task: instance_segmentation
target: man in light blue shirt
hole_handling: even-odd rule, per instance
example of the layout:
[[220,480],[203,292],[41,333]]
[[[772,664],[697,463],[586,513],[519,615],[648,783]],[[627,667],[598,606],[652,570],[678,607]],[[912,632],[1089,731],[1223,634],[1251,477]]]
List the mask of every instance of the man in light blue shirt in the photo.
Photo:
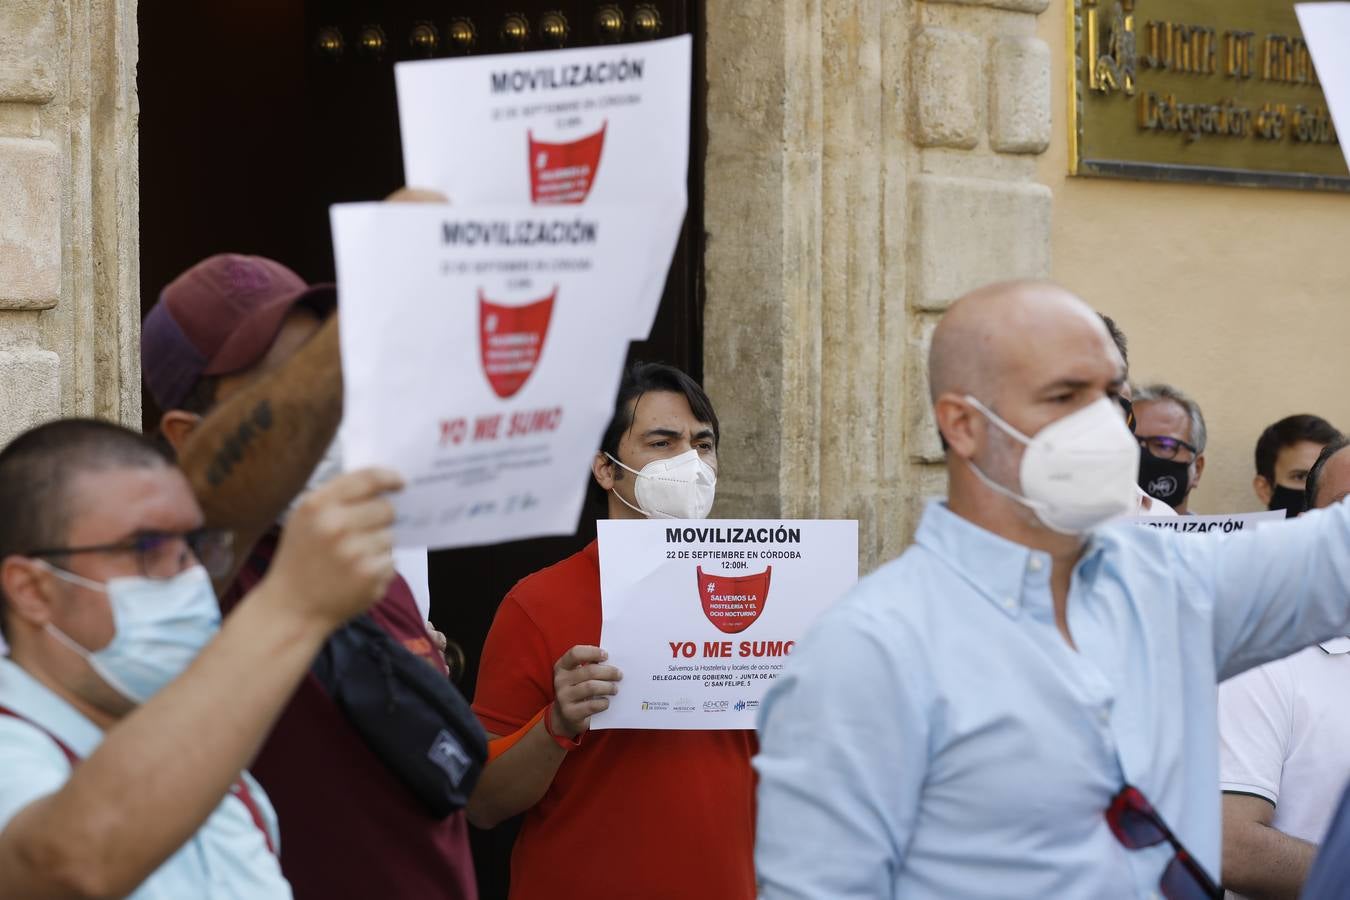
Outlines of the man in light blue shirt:
[[[133,896],[138,900],[180,900],[187,897],[290,898],[291,892],[273,851],[279,845],[275,814],[260,786],[243,772],[243,787],[226,794],[202,827],[146,880]],[[100,728],[9,659],[0,658],[0,706],[16,715],[0,714],[0,823],[7,823],[28,805],[59,790],[68,781],[75,765],[94,754],[105,735]],[[242,798],[245,792],[254,805],[251,809]]]
[[[911,549],[861,582],[800,644],[762,710],[757,871],[764,900],[876,898],[1202,898],[1208,889],[1162,831],[1162,823],[1210,874],[1219,871],[1220,835],[1216,719],[1216,681],[1345,631],[1350,615],[1350,510],[1343,506],[1251,534],[1184,537],[1127,523],[1098,527],[1132,506],[1135,466],[1128,429],[1105,415],[1123,379],[1123,365],[1098,317],[1078,299],[1051,284],[1021,283],[984,288],[953,305],[934,334],[929,373],[936,418],[948,449],[949,499],[928,505]],[[1127,784],[1138,789],[1161,817],[1139,850],[1107,820],[1106,811]]]
[[0,662],[0,898],[133,896],[136,900],[270,900],[292,896],[277,860],[277,829],[271,805],[243,770],[331,631],[375,602],[394,573],[389,535],[394,509],[380,494],[401,486],[397,475],[373,470],[350,473],[310,496],[296,510],[268,577],[222,626],[207,567],[229,563],[226,547],[201,529],[202,517],[185,477],[143,438],[112,423],[65,419],[38,427],[18,437],[0,453],[0,620],[11,650]]

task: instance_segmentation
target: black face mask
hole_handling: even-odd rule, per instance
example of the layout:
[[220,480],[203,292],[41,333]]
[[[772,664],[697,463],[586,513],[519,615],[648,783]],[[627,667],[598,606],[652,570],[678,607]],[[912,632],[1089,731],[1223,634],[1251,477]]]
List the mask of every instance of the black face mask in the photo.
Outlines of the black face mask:
[[1296,517],[1306,509],[1306,491],[1287,487],[1282,485],[1276,484],[1268,509],[1272,510],[1283,509],[1286,513],[1286,518]]
[[1190,484],[1190,463],[1161,459],[1144,450],[1140,453],[1139,477],[1138,482],[1141,489],[1151,497],[1167,504],[1175,509],[1177,505],[1183,503],[1189,492]]

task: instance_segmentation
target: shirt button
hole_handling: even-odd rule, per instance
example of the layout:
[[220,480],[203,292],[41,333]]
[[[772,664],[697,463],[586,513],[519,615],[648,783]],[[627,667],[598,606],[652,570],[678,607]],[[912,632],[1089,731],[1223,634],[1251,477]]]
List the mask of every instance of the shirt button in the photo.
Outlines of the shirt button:
[[1109,724],[1110,718],[1110,711],[1104,707],[1098,711],[1098,717],[1100,722],[1104,725]]
[[1040,572],[1043,568],[1043,561],[1038,557],[1032,556],[1028,566],[1031,572]]
[[1005,597],[1002,601],[1002,606],[1006,609],[1011,610],[1016,607],[1016,602],[1014,598],[1010,597]]

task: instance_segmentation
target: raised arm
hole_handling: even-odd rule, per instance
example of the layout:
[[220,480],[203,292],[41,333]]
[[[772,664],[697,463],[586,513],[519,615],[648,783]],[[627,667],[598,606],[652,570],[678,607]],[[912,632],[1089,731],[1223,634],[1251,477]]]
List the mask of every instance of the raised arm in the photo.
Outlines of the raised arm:
[[20,810],[0,834],[0,897],[127,896],[199,829],[252,758],[328,634],[345,620],[369,607],[383,592],[393,574],[389,525],[393,520],[393,507],[379,495],[400,485],[396,474],[366,470],[338,479],[305,501],[295,513],[269,575],[225,622],[219,634],[182,676],[110,730],[99,748],[76,768],[62,788]]
[[1215,662],[1221,681],[1247,669],[1290,654],[1308,645],[1346,633],[1350,626],[1350,504],[1342,504],[1229,537],[1197,537],[1192,541],[1173,541],[1170,546],[1181,571],[1193,580],[1189,587],[1212,600]]

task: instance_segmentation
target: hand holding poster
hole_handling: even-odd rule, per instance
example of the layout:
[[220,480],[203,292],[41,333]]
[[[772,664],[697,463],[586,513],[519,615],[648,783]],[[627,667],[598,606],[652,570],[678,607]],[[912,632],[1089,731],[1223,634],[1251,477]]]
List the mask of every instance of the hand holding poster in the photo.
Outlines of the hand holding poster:
[[795,645],[819,614],[840,598],[857,582],[857,521],[647,520],[598,522],[603,618],[601,645],[625,676],[607,711],[592,717],[592,729],[754,729],[759,703]]
[[344,378],[343,459],[347,468],[381,465],[402,472],[408,487],[395,498],[397,544],[441,548],[574,532],[588,481],[589,465],[610,415],[628,344],[627,324],[649,254],[648,209],[631,207],[562,212],[556,207],[407,204],[354,204],[333,207],[332,218],[341,303],[341,348]]

